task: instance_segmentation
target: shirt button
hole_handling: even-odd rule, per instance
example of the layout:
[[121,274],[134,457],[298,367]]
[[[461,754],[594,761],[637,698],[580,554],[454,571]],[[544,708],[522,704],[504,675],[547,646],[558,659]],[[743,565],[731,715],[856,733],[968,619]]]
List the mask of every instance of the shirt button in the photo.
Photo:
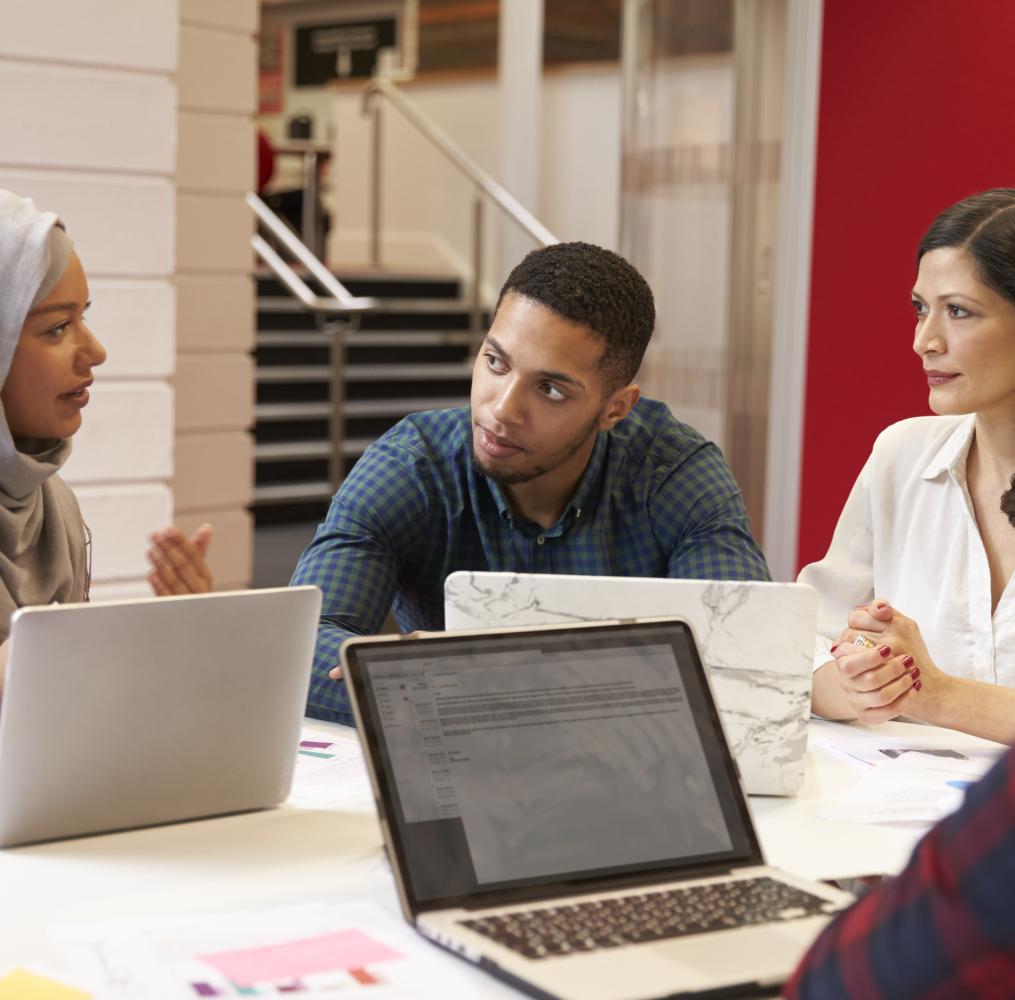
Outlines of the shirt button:
[[543,545],[545,541],[545,536],[543,535],[539,535],[536,540],[538,545]]

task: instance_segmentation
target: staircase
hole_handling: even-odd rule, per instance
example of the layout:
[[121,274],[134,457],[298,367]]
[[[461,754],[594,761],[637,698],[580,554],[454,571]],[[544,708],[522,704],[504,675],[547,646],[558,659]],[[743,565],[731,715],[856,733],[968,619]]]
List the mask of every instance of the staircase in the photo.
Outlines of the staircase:
[[[342,475],[347,474],[369,444],[409,412],[458,406],[468,402],[471,376],[469,308],[458,280],[445,277],[353,277],[337,275],[352,294],[382,299],[381,309],[362,316],[357,330],[346,334],[346,361],[341,375],[342,411]],[[331,389],[329,338],[312,313],[302,307],[272,276],[257,278],[257,306],[254,516],[257,527],[321,520],[334,490],[329,480]]]

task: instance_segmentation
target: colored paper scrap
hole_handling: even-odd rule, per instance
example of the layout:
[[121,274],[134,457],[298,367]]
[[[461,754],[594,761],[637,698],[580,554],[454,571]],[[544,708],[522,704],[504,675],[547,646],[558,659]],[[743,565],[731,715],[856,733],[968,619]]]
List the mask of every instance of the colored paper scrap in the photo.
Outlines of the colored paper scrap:
[[308,740],[301,740],[299,746],[303,748],[314,749],[327,749],[333,746],[333,742],[326,741]]
[[358,930],[353,929],[329,933],[275,944],[196,956],[202,961],[210,965],[240,988],[283,980],[289,980],[317,973],[341,970],[360,969],[373,963],[402,958],[399,953]]
[[0,979],[0,1000],[88,1000],[91,995],[78,989],[67,986],[52,979],[21,969],[16,969]]

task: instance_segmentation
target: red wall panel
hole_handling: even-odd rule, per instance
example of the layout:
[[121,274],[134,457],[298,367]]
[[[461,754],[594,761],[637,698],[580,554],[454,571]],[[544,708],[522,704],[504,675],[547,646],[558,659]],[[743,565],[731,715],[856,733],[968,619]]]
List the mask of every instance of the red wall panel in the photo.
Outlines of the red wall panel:
[[938,211],[967,194],[993,186],[1015,186],[1015,2],[1004,0],[825,0],[819,102],[811,292],[804,419],[798,559],[800,566],[824,555],[841,507],[877,433],[894,420],[930,412],[920,364],[911,347],[913,324],[909,295],[915,275],[915,249],[922,234]]

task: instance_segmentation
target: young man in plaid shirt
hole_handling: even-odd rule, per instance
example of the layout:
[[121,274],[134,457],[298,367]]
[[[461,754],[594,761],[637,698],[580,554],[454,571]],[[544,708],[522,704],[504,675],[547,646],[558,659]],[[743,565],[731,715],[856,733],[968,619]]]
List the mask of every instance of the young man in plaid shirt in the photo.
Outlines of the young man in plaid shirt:
[[655,323],[653,295],[641,275],[619,255],[586,243],[556,244],[530,253],[508,277],[474,367],[470,407],[409,415],[368,448],[333,499],[328,515],[299,561],[292,583],[318,585],[325,594],[307,712],[311,716],[350,724],[352,717],[337,663],[340,644],[350,635],[377,633],[390,609],[402,631],[442,629],[444,580],[456,570],[719,579],[768,580],[768,567],[750,532],[740,492],[718,448],[672,416],[665,404],[642,398],[634,381]]

